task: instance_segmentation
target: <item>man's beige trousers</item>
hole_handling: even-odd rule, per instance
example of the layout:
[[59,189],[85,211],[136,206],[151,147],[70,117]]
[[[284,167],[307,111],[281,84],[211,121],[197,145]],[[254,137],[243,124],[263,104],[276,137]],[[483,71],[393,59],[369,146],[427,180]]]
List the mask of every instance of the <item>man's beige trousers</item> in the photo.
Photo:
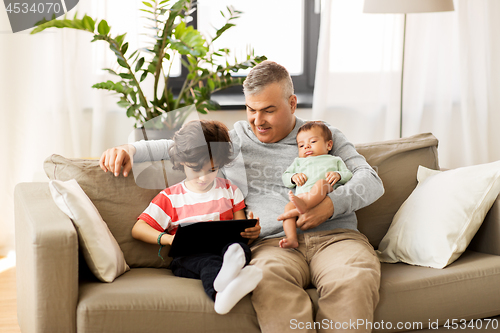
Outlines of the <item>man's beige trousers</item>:
[[[329,231],[315,232],[299,235],[299,247],[295,249],[280,249],[278,238],[263,240],[252,247],[252,264],[262,268],[264,274],[261,282],[253,292],[252,301],[263,333],[292,332],[367,332],[366,325],[356,325],[365,322],[373,322],[373,314],[379,299],[380,273],[380,264],[375,252],[365,236],[356,231],[344,229],[337,229]],[[317,288],[319,297],[317,314],[315,313],[310,297],[304,289],[312,285]]]

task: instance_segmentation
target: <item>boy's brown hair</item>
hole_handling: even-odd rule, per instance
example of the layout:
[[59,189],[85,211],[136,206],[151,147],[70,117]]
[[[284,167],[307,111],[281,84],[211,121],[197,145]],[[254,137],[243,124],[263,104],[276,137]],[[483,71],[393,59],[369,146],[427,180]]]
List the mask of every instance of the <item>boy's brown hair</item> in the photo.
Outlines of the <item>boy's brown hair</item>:
[[333,139],[331,131],[326,124],[322,121],[309,121],[305,123],[299,128],[299,129],[297,133],[298,134],[303,131],[307,131],[310,130],[315,127],[321,129],[323,138],[324,138],[326,142],[331,141],[333,141]]
[[184,171],[182,163],[186,164],[195,171],[199,171],[207,161],[213,161],[215,168],[220,168],[231,162],[231,156],[233,151],[227,127],[221,122],[213,120],[193,120],[184,125],[181,129],[176,132],[173,139],[175,144],[169,150],[170,159],[173,164],[173,169]]

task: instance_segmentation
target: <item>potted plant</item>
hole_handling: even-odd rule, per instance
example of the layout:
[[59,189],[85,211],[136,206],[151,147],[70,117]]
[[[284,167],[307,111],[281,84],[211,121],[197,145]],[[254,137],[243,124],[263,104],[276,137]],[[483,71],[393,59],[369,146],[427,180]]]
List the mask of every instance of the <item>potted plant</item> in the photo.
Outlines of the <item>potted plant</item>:
[[[232,75],[240,70],[250,68],[266,59],[266,56],[255,56],[252,51],[247,52],[246,59],[239,62],[235,57],[233,64],[226,60],[224,65],[220,65],[220,59],[228,59],[230,55],[229,49],[214,49],[213,42],[234,25],[233,21],[242,13],[227,6],[227,13],[221,12],[227,22],[216,31],[213,37],[207,38],[188,23],[192,20],[192,14],[195,10],[193,0],[179,0],[175,2],[168,0],[145,0],[143,11],[147,13],[147,18],[151,25],[147,27],[152,31],[152,42],[149,47],[135,50],[129,50],[129,44],[125,41],[126,33],[114,36],[110,34],[111,29],[106,20],[97,20],[85,15],[80,20],[76,15],[72,20],[65,18],[59,20],[43,21],[30,33],[34,34],[49,28],[69,28],[87,31],[95,34],[92,42],[101,40],[107,42],[111,50],[115,53],[119,71],[107,68],[105,70],[119,78],[117,81],[108,81],[95,84],[91,87],[111,91],[121,96],[117,105],[126,109],[126,116],[136,118],[135,127],[145,129],[153,128],[174,131],[180,128],[191,111],[196,110],[201,113],[218,109],[219,105],[211,99],[212,93],[233,86],[242,84],[245,77]],[[170,74],[172,59],[179,56],[188,73],[180,90],[174,91],[170,85],[171,78]],[[154,80],[145,81],[150,74]]]

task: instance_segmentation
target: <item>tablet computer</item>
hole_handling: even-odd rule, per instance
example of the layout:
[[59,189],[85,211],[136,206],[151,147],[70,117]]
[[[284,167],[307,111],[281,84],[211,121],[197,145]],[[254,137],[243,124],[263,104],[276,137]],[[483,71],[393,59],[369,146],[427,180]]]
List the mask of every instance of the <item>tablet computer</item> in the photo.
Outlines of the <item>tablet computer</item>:
[[242,220],[228,220],[218,221],[200,222],[184,225],[180,224],[177,230],[168,255],[174,257],[184,256],[201,253],[211,253],[221,255],[224,247],[228,244],[238,242],[248,243],[249,239],[243,237],[239,234],[246,229],[256,225],[258,219],[244,219]]

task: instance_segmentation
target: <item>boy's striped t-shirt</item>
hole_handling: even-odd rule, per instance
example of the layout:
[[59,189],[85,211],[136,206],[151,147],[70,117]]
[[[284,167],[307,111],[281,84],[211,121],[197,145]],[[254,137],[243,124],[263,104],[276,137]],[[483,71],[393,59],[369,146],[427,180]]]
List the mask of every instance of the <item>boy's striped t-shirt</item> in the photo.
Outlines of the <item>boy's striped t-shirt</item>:
[[184,181],[161,191],[152,201],[143,213],[137,218],[143,220],[155,229],[162,232],[167,231],[171,234],[175,234],[177,227],[180,223],[191,223],[205,221],[232,220],[235,212],[245,208],[244,198],[242,192],[233,184],[228,179],[215,178],[213,187],[208,191],[204,193],[199,193],[193,192],[186,188]]

